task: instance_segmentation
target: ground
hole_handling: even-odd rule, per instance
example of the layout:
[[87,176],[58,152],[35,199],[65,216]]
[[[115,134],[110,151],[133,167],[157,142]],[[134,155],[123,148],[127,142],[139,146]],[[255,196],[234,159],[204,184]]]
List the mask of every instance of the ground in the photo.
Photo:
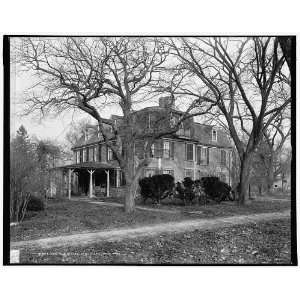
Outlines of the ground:
[[[62,246],[56,245],[46,249],[34,244],[21,248],[20,263],[65,264],[174,264],[290,264],[290,218],[286,217],[282,219],[264,219],[255,223],[234,225],[234,222],[227,227],[212,228],[199,230],[195,228],[185,232],[177,232],[161,233],[155,236],[147,235],[129,239],[127,235],[120,240],[95,242],[94,238],[90,243],[66,243]],[[170,222],[193,221],[202,220],[206,223],[215,222],[231,216],[244,220],[243,216],[256,214],[276,212],[288,212],[290,208],[290,201],[283,200],[261,199],[243,206],[239,206],[231,202],[214,205],[183,207],[161,206],[157,209],[145,210],[145,207],[141,207],[131,214],[125,214],[122,207],[100,203],[90,203],[86,201],[71,201],[67,200],[49,202],[45,211],[36,213],[30,213],[22,224],[11,227],[11,242],[33,240],[41,238],[67,236],[74,234],[103,232],[105,230],[131,228],[139,228],[146,225],[165,224]]]
[[29,213],[29,216],[21,224],[11,227],[11,241],[16,241],[72,234],[82,232],[96,231],[113,228],[136,227],[143,225],[153,224],[197,218],[212,218],[216,217],[238,215],[259,213],[280,211],[290,209],[290,201],[252,201],[250,205],[240,206],[236,205],[231,202],[213,205],[170,208],[166,206],[160,209],[174,210],[174,213],[138,210],[131,214],[125,214],[121,207],[112,207],[94,204],[82,201],[73,201],[65,200],[61,201],[48,202],[46,210],[41,212]]
[[131,240],[124,240],[120,242],[107,242],[92,244],[87,246],[54,248],[45,250],[37,249],[27,249],[21,252],[21,263],[45,264],[49,263],[68,264],[167,264],[290,264],[290,222],[288,219],[261,223],[235,226],[213,231],[207,231],[201,232],[197,230],[187,233],[182,233],[173,235],[167,234],[160,235],[159,237],[150,237]]

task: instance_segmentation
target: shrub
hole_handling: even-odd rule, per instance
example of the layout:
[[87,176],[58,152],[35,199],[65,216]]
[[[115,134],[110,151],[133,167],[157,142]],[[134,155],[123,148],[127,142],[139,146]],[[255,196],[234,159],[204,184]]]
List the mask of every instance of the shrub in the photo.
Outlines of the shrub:
[[203,189],[206,195],[211,198],[218,202],[224,201],[227,200],[232,200],[231,195],[231,188],[227,183],[220,181],[218,177],[203,177],[200,181]]
[[194,181],[189,177],[185,177],[183,183],[183,185],[185,189],[185,204],[187,203],[192,204],[194,197],[195,199],[194,185]]
[[163,199],[172,194],[174,189],[174,177],[168,174],[158,174],[160,175],[155,175],[150,177],[146,177],[139,180],[139,184],[141,189],[141,196],[143,197],[144,201],[148,198],[150,198],[154,200],[158,203]]
[[27,210],[32,211],[41,211],[45,209],[45,206],[43,200],[40,199],[40,198],[33,195],[31,195],[27,206]]

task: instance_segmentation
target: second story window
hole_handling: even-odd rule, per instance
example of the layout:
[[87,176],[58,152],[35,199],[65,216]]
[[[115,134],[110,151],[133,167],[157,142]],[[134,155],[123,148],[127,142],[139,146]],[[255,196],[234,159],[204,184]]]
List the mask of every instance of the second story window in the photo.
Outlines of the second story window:
[[110,160],[108,161],[113,160],[113,151],[109,148],[107,148],[107,159]]
[[83,149],[80,149],[79,152],[79,158],[80,156],[79,162],[82,163],[83,161]]
[[213,129],[212,132],[212,141],[216,142],[217,140],[217,131]]
[[226,166],[226,151],[225,150],[221,150],[221,165]]
[[94,159],[94,147],[89,147],[88,149],[89,153],[88,158],[89,156],[89,160],[91,163]]
[[76,153],[76,162],[77,164],[80,163],[80,149],[78,152],[78,150],[74,153]]
[[87,160],[87,150],[85,147],[83,150],[83,162],[86,162]]
[[155,146],[154,142],[151,146],[150,153],[150,157],[154,157],[154,152],[155,154],[154,150],[155,152]]
[[184,134],[184,127],[182,122],[179,126],[179,131],[178,129],[177,133],[179,136],[183,136]]
[[94,146],[94,160],[96,163],[97,159],[98,147],[98,146]]
[[193,161],[194,159],[194,150],[193,152],[194,145],[192,144],[186,144],[186,160],[189,161]]
[[163,157],[166,158],[170,158],[170,142],[168,141],[164,141],[163,144]]

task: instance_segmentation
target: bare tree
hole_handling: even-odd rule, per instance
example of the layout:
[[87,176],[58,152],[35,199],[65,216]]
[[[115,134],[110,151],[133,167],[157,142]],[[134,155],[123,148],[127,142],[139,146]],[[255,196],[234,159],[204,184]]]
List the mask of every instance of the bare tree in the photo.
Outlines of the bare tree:
[[249,181],[251,163],[253,155],[263,137],[263,133],[277,117],[291,102],[289,83],[279,79],[279,74],[284,73],[284,65],[285,59],[280,50],[277,38],[256,38],[186,38],[169,40],[173,50],[173,54],[178,57],[183,67],[190,73],[191,77],[198,79],[198,87],[185,87],[181,89],[180,93],[196,97],[202,101],[216,104],[215,109],[211,110],[211,114],[216,113],[221,117],[222,122],[226,124],[237,150],[240,162],[240,174],[238,191],[240,204],[245,203]]
[[[53,111],[60,112],[72,109],[79,109],[87,113],[97,121],[103,141],[113,152],[125,176],[126,185],[125,206],[125,212],[134,211],[134,200],[139,178],[143,169],[149,162],[151,146],[155,141],[165,135],[176,131],[184,120],[193,116],[192,111],[195,105],[191,104],[176,122],[170,123],[171,109],[165,109],[163,113],[156,116],[154,125],[150,128],[141,127],[140,116],[135,110],[136,105],[151,99],[152,91],[167,92],[161,88],[161,75],[170,50],[157,38],[70,38],[30,38],[22,39],[18,47],[18,61],[24,70],[32,72],[39,78],[39,82],[29,92],[26,101],[29,113],[37,109],[43,114]],[[120,123],[104,118],[102,111],[109,106],[118,107],[122,113],[122,119]],[[136,145],[142,142],[142,155],[137,158],[136,153]],[[198,110],[197,115],[204,113],[204,110]],[[107,125],[112,129],[108,133]],[[169,93],[175,88],[171,86]]]

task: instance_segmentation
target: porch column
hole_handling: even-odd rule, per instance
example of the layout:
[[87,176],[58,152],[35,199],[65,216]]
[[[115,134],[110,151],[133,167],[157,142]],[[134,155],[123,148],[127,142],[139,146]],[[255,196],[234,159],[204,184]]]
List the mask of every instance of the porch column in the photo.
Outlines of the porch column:
[[110,173],[108,169],[107,171],[105,170],[107,177],[107,185],[106,196],[109,197],[110,195],[109,191],[110,189],[110,182],[109,173]]
[[69,169],[69,173],[68,176],[69,174],[68,189],[68,199],[71,200],[71,182],[72,174],[74,170],[73,169]]
[[96,171],[94,170],[88,170],[89,174],[90,174],[90,178],[89,191],[89,198],[92,198],[93,196],[93,173]]

